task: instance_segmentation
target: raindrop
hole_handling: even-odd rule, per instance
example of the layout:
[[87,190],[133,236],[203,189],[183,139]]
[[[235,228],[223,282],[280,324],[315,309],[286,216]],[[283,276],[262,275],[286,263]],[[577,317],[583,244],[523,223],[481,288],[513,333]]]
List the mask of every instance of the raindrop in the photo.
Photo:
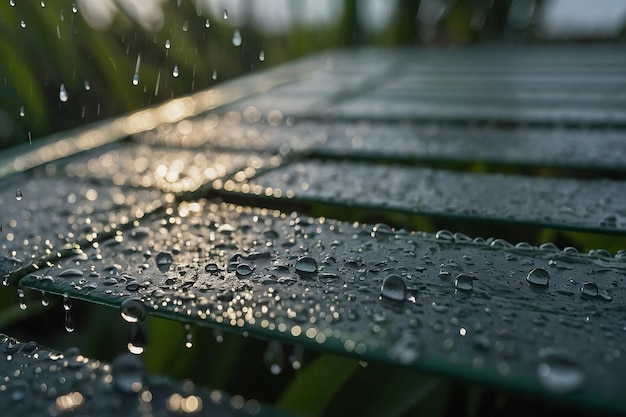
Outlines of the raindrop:
[[303,274],[311,274],[316,273],[318,269],[317,264],[315,259],[309,256],[302,256],[296,261],[295,268],[296,273]]
[[456,289],[461,291],[468,292],[472,291],[473,289],[473,283],[474,277],[471,276],[466,274],[460,274],[456,276],[455,281],[455,285]]
[[407,294],[407,288],[405,283],[403,279],[397,275],[393,274],[386,277],[383,281],[380,292],[380,296],[385,299],[396,301],[405,301]]
[[232,42],[234,46],[240,46],[242,42],[241,34],[240,34],[239,30],[235,30],[235,31],[232,38]]
[[548,286],[549,281],[550,277],[550,273],[546,269],[542,268],[534,268],[527,274],[526,281],[532,285],[544,287]]
[[46,292],[45,291],[41,291],[41,302],[42,306],[47,307],[49,304],[49,300]]
[[435,239],[438,240],[442,241],[451,242],[454,240],[454,236],[451,231],[445,230],[439,230],[435,235]]
[[210,27],[210,22],[208,18],[205,20],[205,27],[208,28]]
[[26,303],[25,293],[23,289],[17,289],[17,294],[19,302],[19,306],[21,310],[26,310],[27,308],[27,301]]
[[539,351],[540,363],[537,368],[537,374],[540,382],[543,387],[552,392],[558,394],[568,393],[577,390],[582,384],[584,380],[584,374],[579,365],[564,352],[560,352],[552,348],[546,348]]
[[268,345],[263,356],[264,363],[273,375],[277,375],[281,373],[284,365],[284,351],[282,346],[279,342],[275,341],[268,342]]
[[221,329],[213,329],[213,334],[215,339],[217,343],[221,343],[224,341],[223,332]]
[[293,370],[298,370],[302,367],[304,354],[304,350],[302,346],[298,345],[293,347],[292,353],[290,354],[288,359],[291,366]]
[[146,336],[143,328],[140,323],[132,323],[129,333],[129,340],[127,345],[128,351],[132,354],[136,355],[140,355],[144,352],[146,344]]
[[80,270],[73,268],[69,268],[65,270],[58,274],[58,277],[67,278],[79,278],[84,276],[84,273]]
[[599,292],[597,284],[588,281],[588,282],[583,283],[581,290],[582,296],[588,298],[594,298],[598,296]]
[[15,5],[15,0],[9,0],[9,5],[12,7],[16,6]]
[[59,94],[59,98],[61,102],[67,102],[68,100],[68,94],[63,83],[60,85]]
[[236,275],[240,278],[246,277],[250,275],[254,270],[254,268],[247,264],[238,264],[236,268]]
[[45,3],[46,2],[42,1],[41,0],[40,5],[42,8],[45,8]]
[[23,28],[27,28],[25,27],[27,26],[24,20],[21,20],[20,22],[20,26]]
[[120,312],[121,316],[126,322],[133,323],[139,322],[144,320],[146,314],[146,310],[144,305],[140,299],[136,298],[128,298],[123,301],[120,306]]
[[261,50],[259,53],[259,61],[263,62],[265,59],[265,55],[264,50]]
[[17,201],[21,201],[23,199],[23,195],[21,189],[19,188],[17,188],[15,196],[15,198]]
[[211,77],[213,80],[217,80],[218,74],[217,76],[217,71],[215,68],[212,73]]
[[24,117],[25,115],[25,110],[23,106],[21,106],[19,111],[19,115],[20,117]]
[[66,310],[65,313],[64,327],[67,332],[70,333],[74,331],[75,330],[75,326],[73,317],[71,314],[70,310]]
[[188,25],[189,23],[186,19],[183,23],[182,30],[185,32],[189,31],[188,30]]
[[165,47],[166,49],[170,49],[171,45],[171,43],[170,39],[166,39],[165,43]]
[[214,274],[220,271],[219,266],[215,263],[210,263],[205,266],[205,272],[209,273]]
[[141,61],[141,57],[139,53],[136,62],[136,64],[134,74],[132,80],[132,84],[136,86],[139,82],[139,74],[138,74],[140,66]]
[[193,347],[193,340],[192,342],[193,337],[191,331],[190,325],[189,324],[185,324],[184,327],[186,333],[185,336],[185,346],[188,350],[189,349]]
[[77,13],[78,11],[77,5],[74,2],[72,5],[72,11],[73,13]]
[[156,259],[157,268],[162,272],[166,272],[170,269],[173,262],[173,259],[171,254],[166,252],[161,252],[157,254]]
[[228,19],[228,13],[227,9],[224,9],[223,15],[223,19],[226,20]]
[[177,65],[176,64],[173,68],[172,75],[175,79],[176,78],[179,76],[179,69]]
[[390,358],[402,364],[407,364],[415,362],[421,355],[421,352],[418,339],[414,336],[409,334],[405,334],[397,341],[392,346],[389,351]]
[[86,91],[90,91],[91,90],[91,86],[89,82],[90,81],[85,80],[84,83],[84,87]]
[[137,356],[130,354],[123,354],[115,358],[111,365],[112,369],[112,374],[115,387],[123,393],[132,394],[140,392],[143,388],[145,376],[143,363],[141,361]]
[[6,287],[9,286],[10,282],[9,281],[9,274],[5,274],[2,281],[2,285]]

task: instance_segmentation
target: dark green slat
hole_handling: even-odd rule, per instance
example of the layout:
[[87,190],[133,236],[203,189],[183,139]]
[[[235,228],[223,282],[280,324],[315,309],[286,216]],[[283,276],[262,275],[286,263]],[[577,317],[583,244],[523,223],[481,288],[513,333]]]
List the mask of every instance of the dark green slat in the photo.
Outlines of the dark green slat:
[[233,189],[262,196],[279,196],[308,203],[322,202],[344,206],[354,206],[438,216],[523,223],[543,226],[623,234],[626,229],[626,181],[542,178],[497,174],[478,174],[389,165],[378,165],[360,162],[308,160],[279,168],[252,179],[247,183],[235,185]]
[[[623,278],[626,268],[621,252],[614,258],[602,252],[580,256],[572,248],[562,252],[549,244],[537,249],[524,244],[514,247],[500,240],[474,240],[445,231],[434,235],[393,231],[385,225],[357,225],[224,204],[216,205],[203,201],[184,203],[170,214],[123,233],[117,241],[108,241],[22,279],[22,286],[119,307],[126,298],[141,298],[147,313],[201,325],[220,326],[266,338],[305,345],[322,350],[355,356],[362,360],[377,360],[454,376],[540,396],[550,401],[599,410],[626,411],[623,391],[626,366],[622,349],[626,342],[623,326],[625,296]],[[535,268],[545,268],[550,277],[548,286],[530,284],[525,277]],[[399,287],[394,295],[380,289],[396,273]]]
[[263,407],[255,400],[245,400],[240,396],[230,397],[221,392],[197,387],[190,381],[179,383],[163,377],[145,374],[140,358],[128,354],[120,356],[110,364],[82,356],[78,349],[72,348],[63,353],[50,350],[33,342],[21,343],[10,337],[0,334],[0,348],[4,357],[0,364],[0,372],[4,377],[0,386],[0,410],[11,415],[30,416],[88,415],[94,417],[155,415],[162,416],[192,415],[197,416],[283,416],[284,414],[267,407]]

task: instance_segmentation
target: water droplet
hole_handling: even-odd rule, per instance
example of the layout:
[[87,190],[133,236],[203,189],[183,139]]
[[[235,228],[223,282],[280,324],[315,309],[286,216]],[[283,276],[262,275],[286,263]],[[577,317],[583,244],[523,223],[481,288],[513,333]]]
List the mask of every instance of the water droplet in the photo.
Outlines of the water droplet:
[[21,190],[19,187],[16,191],[15,198],[17,201],[21,201],[23,199],[23,195]]
[[263,356],[264,363],[273,375],[277,375],[281,373],[284,365],[284,351],[281,343],[274,341],[268,342],[268,345]]
[[291,366],[293,370],[298,370],[302,367],[304,354],[304,350],[302,346],[298,345],[297,345],[295,346],[294,346],[291,354],[290,354],[288,359]]
[[144,320],[146,313],[146,309],[144,305],[140,299],[136,298],[128,298],[123,301],[120,306],[120,313],[122,318],[126,321],[130,323],[134,323],[139,322]]
[[390,347],[389,354],[390,358],[404,365],[415,362],[420,357],[421,353],[419,346],[419,340],[413,335],[408,334],[404,335]]
[[26,26],[27,26],[25,21],[23,20],[20,21],[20,25],[22,28],[26,28]]
[[250,275],[254,270],[254,268],[247,264],[238,264],[236,268],[236,275],[240,278],[246,277]]
[[171,43],[170,39],[166,39],[165,43],[165,47],[166,49],[170,49],[171,45]]
[[63,302],[62,302],[64,310],[66,311],[70,311],[72,306],[71,298],[66,294],[64,294],[63,297]]
[[265,59],[265,55],[264,50],[261,50],[259,53],[259,61],[263,62]]
[[12,7],[16,6],[15,5],[15,0],[9,0],[9,5]]
[[21,310],[26,310],[27,308],[27,301],[26,303],[25,293],[23,289],[17,289],[17,294],[19,302],[19,306]]
[[221,343],[224,341],[223,332],[221,329],[213,329],[213,334],[215,339],[217,343]]
[[594,298],[598,296],[599,292],[597,284],[588,281],[588,282],[583,283],[581,290],[582,296],[588,298]]
[[189,324],[185,324],[184,327],[186,333],[185,336],[185,346],[188,350],[189,349],[193,347],[193,337],[191,332],[191,328]]
[[170,269],[173,262],[173,259],[171,254],[166,252],[161,252],[157,254],[156,259],[157,268],[162,272],[166,272]]
[[21,106],[19,111],[19,115],[20,117],[24,117],[25,115],[25,111],[24,106]]
[[182,30],[185,32],[189,31],[188,30],[188,25],[189,23],[186,19],[183,23]]
[[451,231],[445,230],[439,230],[435,235],[435,239],[438,240],[442,241],[451,242],[454,240],[454,236]]
[[473,283],[474,277],[471,276],[466,274],[460,274],[456,276],[455,281],[455,288],[460,291],[469,292],[473,290]]
[[144,371],[144,367],[142,362],[137,356],[130,354],[122,354],[115,358],[111,365],[112,369],[113,382],[116,388],[123,393],[132,394],[140,392],[143,388],[145,378]]
[[91,90],[91,86],[89,82],[90,81],[85,80],[84,83],[84,87],[86,91],[90,91]]
[[136,355],[140,355],[144,352],[146,344],[146,336],[143,327],[140,323],[132,323],[129,332],[129,340],[127,345],[128,351],[132,354]]
[[133,85],[137,86],[139,82],[139,75],[138,73],[140,68],[141,58],[140,54],[139,53],[136,62],[135,70],[133,75],[132,82]]
[[580,367],[567,353],[558,351],[552,348],[545,348],[538,353],[541,361],[537,368],[537,374],[540,382],[543,387],[552,392],[558,394],[568,393],[577,390],[582,384],[584,380],[584,374]]
[[527,274],[526,281],[532,285],[544,287],[548,286],[550,278],[550,273],[546,269],[542,268],[534,268]]
[[218,76],[217,71],[218,70],[214,69],[211,76],[212,80],[217,80]]
[[9,274],[5,274],[3,277],[2,284],[3,286],[8,287],[10,285],[9,278]]
[[71,312],[72,304],[71,300],[67,294],[63,294],[63,300],[62,304],[65,311],[65,319],[64,324],[65,330],[69,333],[73,332],[75,328],[74,324],[74,320]]
[[295,265],[295,269],[296,273],[301,274],[312,274],[316,273],[318,269],[317,264],[315,259],[309,256],[303,256],[298,258]]
[[69,268],[65,270],[58,274],[58,277],[65,278],[79,278],[84,276],[84,273],[80,270],[73,268]]
[[210,27],[210,22],[208,18],[205,20],[205,27],[208,28]]
[[228,19],[228,13],[227,9],[224,9],[223,14],[223,19],[226,20]]
[[235,31],[232,38],[232,42],[234,46],[240,46],[242,43],[242,39],[239,30],[235,30]]
[[177,65],[176,64],[173,68],[172,75],[175,79],[176,78],[179,76],[179,69]]
[[386,277],[383,281],[380,292],[381,297],[389,300],[398,301],[405,301],[407,294],[407,287],[403,279],[397,275],[393,274]]
[[72,5],[72,11],[73,13],[77,13],[78,11],[77,5],[74,2]]
[[41,302],[42,306],[47,307],[49,304],[49,302],[47,294],[45,291],[41,291]]
[[59,94],[59,98],[61,102],[67,102],[69,97],[65,87],[63,83],[60,85]]

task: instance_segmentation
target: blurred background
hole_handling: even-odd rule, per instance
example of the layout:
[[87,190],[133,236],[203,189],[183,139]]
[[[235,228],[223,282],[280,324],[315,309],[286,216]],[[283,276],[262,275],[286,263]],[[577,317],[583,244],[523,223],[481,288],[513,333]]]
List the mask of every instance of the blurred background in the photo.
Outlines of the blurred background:
[[388,46],[395,45],[441,47],[492,42],[513,44],[567,41],[603,42],[623,40],[626,17],[626,2],[616,0],[533,0],[302,0],[297,2],[284,0],[78,0],[74,2],[57,0],[2,0],[0,10],[0,148],[26,143],[48,134],[127,112],[208,87],[252,71],[256,71],[325,49],[358,46]]

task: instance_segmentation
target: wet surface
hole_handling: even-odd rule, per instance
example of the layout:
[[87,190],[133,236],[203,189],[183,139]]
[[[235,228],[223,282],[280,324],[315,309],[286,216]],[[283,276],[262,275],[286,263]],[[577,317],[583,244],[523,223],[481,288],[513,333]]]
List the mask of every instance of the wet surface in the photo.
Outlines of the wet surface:
[[621,253],[614,257],[602,252],[584,256],[571,249],[562,251],[549,244],[537,249],[522,244],[515,246],[499,239],[477,240],[443,231],[435,235],[393,230],[385,225],[354,225],[333,221],[200,200],[182,204],[166,216],[145,218],[139,226],[111,239],[23,278],[20,285],[118,307],[128,299],[141,300],[146,313],[202,325],[233,327],[254,335],[303,344],[319,349],[423,369],[442,370],[449,374],[529,391],[571,395],[571,401],[585,400],[609,409],[623,406],[621,394],[626,367],[621,350],[626,343],[622,320],[626,294],[623,289],[626,266]]
[[506,221],[576,229],[619,231],[626,230],[626,220],[623,208],[626,204],[626,181],[542,178],[495,174],[477,174],[392,165],[375,164],[363,162],[308,160],[271,171],[251,180],[246,186],[238,185],[239,189],[262,195],[267,195],[266,189],[279,190],[280,195],[297,200],[318,201],[339,205],[375,208],[430,215]]
[[[575,53],[559,54],[559,49],[539,48],[518,57],[518,51],[453,50],[331,52],[232,83],[229,88],[176,101],[123,119],[105,145],[66,159],[70,142],[50,145],[56,151],[39,157],[37,151],[16,159],[11,172],[42,165],[39,169],[2,178],[0,271],[16,288],[22,308],[44,292],[62,295],[67,330],[73,330],[72,297],[120,309],[121,319],[135,324],[150,314],[186,323],[239,332],[272,340],[265,361],[274,366],[283,353],[278,342],[438,373],[594,410],[624,412],[626,376],[624,322],[626,255],[598,250],[583,255],[571,247],[514,245],[497,238],[479,239],[443,230],[436,234],[393,229],[385,224],[360,224],[304,215],[298,209],[335,206],[347,213],[353,207],[369,207],[393,216],[399,213],[516,223],[616,234],[626,231],[624,181],[618,179],[624,169],[622,96],[624,54],[592,47],[585,63]],[[115,387],[115,366],[86,359],[83,377],[33,343],[25,348],[5,338],[7,358],[2,400],[19,411],[52,410],[70,406],[91,413],[91,394],[107,396],[125,387]],[[40,387],[44,372],[60,372],[79,389]],[[208,408],[216,393],[194,394],[183,387],[176,404],[196,394]],[[237,400],[222,410],[225,414],[258,405]],[[138,402],[138,392],[102,407]],[[154,389],[153,405],[173,396]],[[34,391],[45,395],[30,403],[21,400]],[[561,167],[560,179],[544,167]],[[130,351],[143,349],[139,337]],[[89,389],[85,374],[98,383]],[[202,113],[222,103],[213,114]],[[188,326],[186,343],[193,344]]]
[[175,382],[162,377],[147,374],[139,357],[128,354],[120,355],[110,364],[86,357],[75,347],[62,352],[52,351],[33,342],[23,343],[0,333],[0,348],[4,357],[0,360],[0,372],[4,377],[0,386],[0,408],[15,415],[42,416],[73,415],[108,416],[112,415],[125,416],[150,415],[173,416],[187,415],[202,416],[215,416],[284,415],[263,407],[256,400],[246,400],[239,396],[230,397],[221,392],[195,387],[191,381]]

